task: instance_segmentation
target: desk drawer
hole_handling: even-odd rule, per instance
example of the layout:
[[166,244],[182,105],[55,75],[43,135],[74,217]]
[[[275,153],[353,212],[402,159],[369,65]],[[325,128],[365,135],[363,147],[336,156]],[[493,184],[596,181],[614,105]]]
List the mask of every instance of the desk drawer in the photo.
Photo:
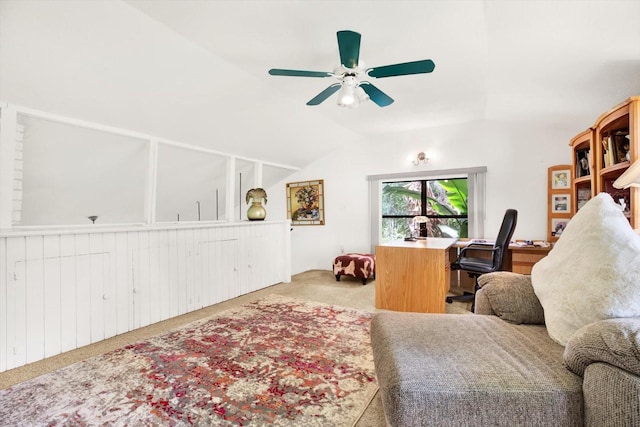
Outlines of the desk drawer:
[[531,274],[531,269],[538,261],[546,256],[546,253],[542,253],[522,252],[512,251],[512,271],[516,273],[525,274]]

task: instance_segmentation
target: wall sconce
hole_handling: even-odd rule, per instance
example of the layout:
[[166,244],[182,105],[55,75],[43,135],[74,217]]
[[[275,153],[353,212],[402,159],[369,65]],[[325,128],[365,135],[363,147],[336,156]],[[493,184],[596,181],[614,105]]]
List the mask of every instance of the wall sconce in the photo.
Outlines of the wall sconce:
[[422,163],[426,164],[429,160],[424,152],[419,152],[416,158],[412,160],[412,163],[417,166],[418,165],[422,162]]

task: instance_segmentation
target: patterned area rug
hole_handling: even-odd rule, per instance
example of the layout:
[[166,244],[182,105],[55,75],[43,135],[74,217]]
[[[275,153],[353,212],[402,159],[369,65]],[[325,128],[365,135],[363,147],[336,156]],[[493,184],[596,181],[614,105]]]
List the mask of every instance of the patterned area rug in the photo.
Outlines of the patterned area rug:
[[278,296],[270,296],[141,342],[83,361],[4,390],[0,390],[0,425],[138,425],[306,426],[350,426],[355,422],[377,389],[369,337],[370,313]]

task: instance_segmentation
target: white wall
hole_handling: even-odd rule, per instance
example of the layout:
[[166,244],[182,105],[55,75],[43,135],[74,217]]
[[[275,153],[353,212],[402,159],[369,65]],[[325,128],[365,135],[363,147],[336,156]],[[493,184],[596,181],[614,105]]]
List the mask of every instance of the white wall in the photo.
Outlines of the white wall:
[[[591,124],[595,117],[579,129],[550,128],[523,123],[476,122],[463,125],[399,132],[377,141],[355,136],[345,129],[323,118],[317,109],[302,109],[283,117],[281,102],[285,97],[261,86],[257,79],[187,41],[157,22],[142,17],[140,13],[122,2],[99,1],[68,3],[61,7],[53,2],[3,1],[1,14],[0,85],[3,101],[68,116],[133,130],[187,143],[214,146],[216,150],[293,165],[306,164],[310,147],[340,146],[339,150],[310,164],[297,174],[269,189],[268,219],[286,218],[284,182],[325,179],[326,226],[294,227],[292,238],[293,273],[312,268],[329,268],[333,258],[341,251],[370,251],[367,175],[385,173],[481,166],[488,166],[486,235],[497,229],[504,210],[512,206],[521,212],[515,238],[544,238],[546,234],[546,170],[548,166],[570,162],[568,140]],[[432,159],[428,165],[416,167],[407,162],[407,156],[424,150]],[[526,100],[509,87],[507,92],[520,103]],[[173,78],[164,80],[158,70],[170,72]],[[240,87],[251,97],[237,96]],[[602,105],[597,110],[602,112],[611,105]],[[195,103],[186,103],[181,99],[196,99]],[[125,68],[115,67],[119,63],[127,63]],[[252,141],[251,146],[238,143]]]
[[[547,223],[547,168],[553,165],[570,163],[569,139],[573,132],[577,133],[581,130],[551,129],[502,123],[476,122],[464,125],[414,131],[390,136],[384,141],[369,141],[365,139],[345,143],[344,148],[315,162],[310,166],[287,178],[286,182],[325,179],[325,210],[326,224],[322,226],[292,226],[292,274],[312,269],[329,269],[335,256],[344,251],[370,251],[369,197],[367,176],[376,174],[448,169],[479,166],[487,166],[487,210],[485,224],[485,237],[495,237],[506,208],[515,208],[520,212],[514,239],[545,239]],[[269,216],[277,219],[286,217],[285,181],[269,189]],[[415,166],[406,159],[424,150],[431,159],[427,165]]]

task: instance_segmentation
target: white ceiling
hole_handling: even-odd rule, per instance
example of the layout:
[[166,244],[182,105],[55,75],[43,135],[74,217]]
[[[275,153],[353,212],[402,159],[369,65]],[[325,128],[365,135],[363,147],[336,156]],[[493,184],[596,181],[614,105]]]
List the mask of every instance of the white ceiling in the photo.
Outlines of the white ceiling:
[[[570,129],[575,134],[592,124],[600,113],[631,95],[640,93],[640,0],[519,0],[341,1],[151,0],[35,1],[3,0],[0,90],[3,100],[116,125],[241,155],[302,167],[315,157],[340,146],[349,137],[384,141],[391,134],[479,120],[491,120]],[[360,57],[369,67],[430,58],[437,64],[433,73],[370,80],[396,101],[383,109],[370,102],[350,111],[336,106],[336,94],[317,107],[304,105],[334,80],[269,76],[269,68],[332,71],[339,63],[336,31],[347,29],[362,33]]]

